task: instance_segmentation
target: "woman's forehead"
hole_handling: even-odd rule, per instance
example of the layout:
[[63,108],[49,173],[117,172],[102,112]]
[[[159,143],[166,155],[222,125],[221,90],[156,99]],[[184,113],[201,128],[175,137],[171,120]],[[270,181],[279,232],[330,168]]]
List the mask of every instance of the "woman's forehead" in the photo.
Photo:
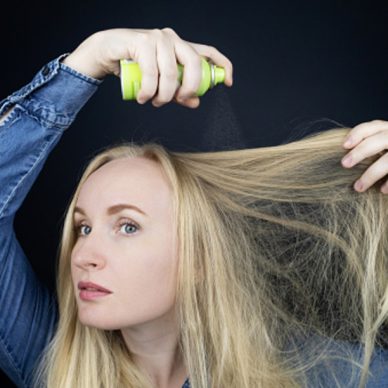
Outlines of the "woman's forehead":
[[118,204],[130,204],[142,208],[146,214],[148,209],[150,213],[159,213],[163,208],[170,207],[172,196],[168,182],[157,163],[143,158],[126,158],[112,161],[104,165],[90,175],[81,187],[76,206],[85,209],[89,203],[97,204],[101,207],[109,207]]
[[157,187],[169,185],[162,171],[160,165],[153,161],[143,158],[137,157],[135,158],[124,158],[111,161],[102,166],[91,174],[84,183],[83,187],[91,185],[100,185],[105,186],[109,185],[122,186],[130,186],[134,187],[138,186],[151,187]]

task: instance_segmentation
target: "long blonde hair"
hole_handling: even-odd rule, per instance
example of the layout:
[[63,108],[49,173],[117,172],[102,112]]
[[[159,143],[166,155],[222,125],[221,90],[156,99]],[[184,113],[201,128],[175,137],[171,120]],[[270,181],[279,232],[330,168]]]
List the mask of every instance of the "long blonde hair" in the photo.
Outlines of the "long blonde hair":
[[106,331],[82,325],[77,318],[77,306],[71,280],[70,257],[76,239],[73,222],[73,211],[81,185],[98,168],[114,159],[141,156],[158,162],[173,188],[174,207],[179,245],[179,266],[176,298],[181,328],[180,346],[193,388],[299,387],[307,385],[307,376],[312,379],[318,365],[336,357],[330,350],[330,341],[362,343],[365,358],[351,361],[351,353],[342,353],[339,357],[348,359],[361,374],[359,386],[363,386],[368,376],[368,367],[375,345],[384,345],[384,325],[388,320],[388,198],[379,192],[380,182],[362,194],[353,190],[353,184],[379,155],[366,159],[349,170],[341,166],[341,159],[347,151],[341,145],[349,129],[335,128],[284,144],[270,147],[212,152],[173,152],[154,142],[146,144],[125,143],[105,149],[92,159],[84,172],[67,211],[59,253],[57,288],[60,317],[57,330],[36,374],[38,383],[57,388],[119,388],[143,388],[151,386],[147,376],[133,361],[130,350],[126,348],[120,331]]

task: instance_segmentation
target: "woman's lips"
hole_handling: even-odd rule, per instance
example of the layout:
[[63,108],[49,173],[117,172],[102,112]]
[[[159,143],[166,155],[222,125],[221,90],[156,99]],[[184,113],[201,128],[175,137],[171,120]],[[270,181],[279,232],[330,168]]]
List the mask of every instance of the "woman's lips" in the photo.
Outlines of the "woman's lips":
[[86,282],[80,281],[78,284],[78,289],[80,290],[79,295],[82,300],[92,300],[99,297],[106,296],[112,293],[111,291],[97,284],[90,282]]

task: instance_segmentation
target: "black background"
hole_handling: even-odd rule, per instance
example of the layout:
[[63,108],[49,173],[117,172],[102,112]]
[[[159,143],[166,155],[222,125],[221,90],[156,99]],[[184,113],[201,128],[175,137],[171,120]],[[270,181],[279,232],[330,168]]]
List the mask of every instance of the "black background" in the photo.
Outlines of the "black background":
[[1,41],[1,71],[0,100],[27,83],[44,64],[63,53],[72,51],[88,36],[99,30],[118,27],[147,28],[172,27],[184,40],[213,45],[230,58],[234,66],[234,87],[218,86],[201,98],[201,106],[194,110],[171,104],[156,109],[149,102],[145,105],[122,101],[119,80],[115,76],[107,77],[97,92],[79,114],[74,124],[65,132],[16,216],[15,227],[19,240],[42,282],[53,291],[55,282],[55,264],[60,231],[66,206],[89,156],[101,147],[123,140],[155,140],[174,150],[205,151],[232,148],[268,146],[299,138],[310,132],[338,125],[353,126],[363,121],[385,118],[388,110],[387,33],[388,5],[366,0],[292,1],[288,0],[245,2],[241,1],[225,2],[206,1],[178,2],[73,0],[63,1],[7,2],[7,9],[3,8],[0,25]]

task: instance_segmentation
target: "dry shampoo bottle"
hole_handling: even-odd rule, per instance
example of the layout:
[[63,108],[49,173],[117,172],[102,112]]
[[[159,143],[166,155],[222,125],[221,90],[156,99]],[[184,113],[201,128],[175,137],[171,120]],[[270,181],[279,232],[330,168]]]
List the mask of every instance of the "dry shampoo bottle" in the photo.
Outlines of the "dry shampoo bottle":
[[[141,87],[141,79],[142,77],[140,67],[137,63],[131,60],[122,59],[120,62],[120,73],[122,97],[125,100],[135,100],[138,92]],[[211,88],[220,83],[223,83],[225,78],[225,69],[208,62],[202,57],[202,77],[200,86],[196,94],[197,96],[201,96],[207,92]],[[178,81],[182,83],[184,65],[178,64]]]

